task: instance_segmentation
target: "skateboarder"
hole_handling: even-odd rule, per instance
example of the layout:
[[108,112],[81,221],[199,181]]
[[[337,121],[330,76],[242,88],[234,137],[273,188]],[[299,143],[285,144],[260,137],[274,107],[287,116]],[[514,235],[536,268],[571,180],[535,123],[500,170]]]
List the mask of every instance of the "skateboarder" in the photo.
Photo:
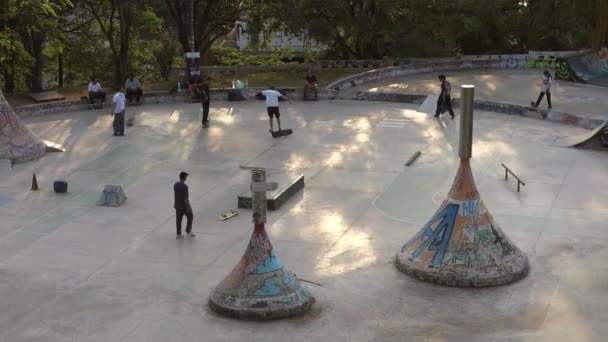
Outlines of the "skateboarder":
[[202,121],[202,126],[205,128],[209,127],[208,120],[209,111],[210,105],[210,77],[206,77],[206,78],[200,87],[199,90],[201,96],[202,102],[202,108],[203,112]]
[[281,131],[281,126],[279,106],[279,98],[283,98],[283,99],[287,100],[287,97],[276,91],[274,86],[271,86],[269,90],[262,91],[262,93],[266,99],[267,112],[269,117],[270,132],[273,133],[273,116],[275,116],[277,121],[278,129],[277,133]]
[[535,104],[534,102],[531,103],[534,108],[538,108],[539,105],[545,95],[546,94],[548,106],[549,111],[550,110],[552,109],[551,98],[551,92],[550,92],[552,84],[552,77],[549,71],[545,70],[543,73],[541,91],[537,100]]
[[116,93],[114,94],[112,99],[113,105],[111,114],[114,118],[113,124],[114,136],[124,136],[125,114],[125,96],[120,90],[120,86],[115,88]]
[[446,80],[446,76],[443,74],[439,74],[438,78],[441,83],[440,88],[441,86],[441,92],[438,99],[436,113],[433,117],[439,117],[444,110],[444,106],[448,110],[452,119],[454,119],[454,113],[452,108],[451,91],[451,87],[450,82]]
[[186,236],[190,238],[196,236],[192,232],[193,212],[189,200],[188,186],[185,184],[188,174],[187,172],[182,171],[179,175],[180,181],[174,184],[174,207],[176,211],[176,239],[184,238],[181,231],[181,225],[184,214],[187,219],[186,232]]

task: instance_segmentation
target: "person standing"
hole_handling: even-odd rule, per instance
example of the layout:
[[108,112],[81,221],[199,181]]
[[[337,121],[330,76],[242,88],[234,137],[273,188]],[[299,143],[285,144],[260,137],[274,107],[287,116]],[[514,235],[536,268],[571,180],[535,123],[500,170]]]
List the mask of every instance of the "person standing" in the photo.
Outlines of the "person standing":
[[95,100],[97,98],[101,99],[100,104],[101,106],[105,100],[106,96],[106,93],[102,91],[102,90],[101,84],[97,81],[95,77],[91,77],[91,81],[88,85],[88,91],[89,95],[88,96],[90,104],[91,105],[93,105]]
[[120,90],[120,86],[115,88],[116,93],[114,94],[112,99],[113,105],[111,114],[114,118],[113,124],[114,136],[124,136],[124,126],[125,122],[124,122],[126,106],[125,105],[125,96]]
[[207,77],[204,81],[200,87],[200,91],[202,103],[203,116],[202,117],[202,126],[205,128],[209,127],[208,121],[209,122],[208,118],[210,106],[210,77]]
[[317,79],[312,70],[313,69],[309,69],[305,77],[306,83],[305,81],[303,99],[306,100],[308,91],[312,90],[314,93],[314,99],[317,100],[318,92],[318,86]]
[[449,112],[452,120],[455,116],[452,106],[451,91],[451,86],[450,82],[446,80],[446,76],[443,74],[439,74],[438,78],[441,83],[440,88],[441,86],[441,92],[437,101],[437,105],[435,117],[439,117],[441,113],[445,111],[445,107]]
[[179,175],[180,181],[174,184],[174,208],[176,211],[176,239],[180,239],[183,238],[181,227],[183,216],[185,215],[187,219],[186,232],[187,237],[191,238],[197,236],[192,232],[193,212],[189,200],[188,186],[185,184],[188,174],[187,172],[182,171]]
[[551,95],[552,77],[549,71],[545,70],[543,73],[542,83],[541,87],[541,91],[537,100],[534,104],[534,102],[531,103],[534,108],[538,108],[539,105],[545,95],[546,95],[547,98],[548,108],[550,111],[552,108],[551,99]]
[[262,91],[262,93],[266,99],[266,103],[267,111],[269,118],[270,132],[273,133],[273,116],[276,117],[278,127],[278,131],[281,131],[281,126],[279,106],[279,98],[283,98],[283,99],[287,100],[287,98],[279,92],[275,90],[275,86],[271,86],[269,90]]
[[126,93],[126,97],[129,102],[130,105],[133,101],[133,97],[135,97],[138,104],[140,103],[140,99],[143,94],[143,90],[140,81],[134,77],[134,74],[130,74],[130,78],[126,80],[125,85]]

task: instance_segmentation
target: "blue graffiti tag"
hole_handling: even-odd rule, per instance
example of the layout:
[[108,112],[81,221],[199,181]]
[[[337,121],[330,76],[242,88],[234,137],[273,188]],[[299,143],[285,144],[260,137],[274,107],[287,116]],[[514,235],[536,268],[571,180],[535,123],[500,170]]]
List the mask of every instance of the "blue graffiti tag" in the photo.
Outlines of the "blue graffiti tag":
[[264,282],[263,286],[256,290],[255,293],[256,296],[269,296],[278,295],[281,291],[273,279],[269,278],[264,280]]
[[[431,265],[428,267],[436,268],[440,267],[449,243],[459,208],[459,204],[449,203],[444,209],[440,211],[426,224],[418,235],[407,243],[402,249],[402,253],[413,243],[422,239],[425,241],[412,253],[411,259],[417,258],[419,256],[426,250],[435,251]],[[440,222],[435,230],[431,229],[436,222]]]
[[273,250],[270,256],[266,259],[255,269],[253,273],[258,274],[267,273],[276,271],[280,270],[283,266],[281,262]]

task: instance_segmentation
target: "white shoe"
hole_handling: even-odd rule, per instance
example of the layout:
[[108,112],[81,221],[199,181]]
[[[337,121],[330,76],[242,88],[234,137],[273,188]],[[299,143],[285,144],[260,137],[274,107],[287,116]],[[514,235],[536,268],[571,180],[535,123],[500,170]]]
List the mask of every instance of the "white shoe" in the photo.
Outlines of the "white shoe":
[[192,238],[196,236],[194,233],[187,233],[187,235],[185,235],[189,238]]
[[176,235],[176,239],[182,239],[184,236],[185,235]]

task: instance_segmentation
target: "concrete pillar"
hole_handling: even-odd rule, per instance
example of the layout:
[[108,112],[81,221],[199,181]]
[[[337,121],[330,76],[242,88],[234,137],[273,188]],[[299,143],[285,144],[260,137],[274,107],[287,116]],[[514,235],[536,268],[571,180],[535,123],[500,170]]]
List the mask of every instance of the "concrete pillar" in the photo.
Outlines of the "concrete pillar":
[[397,254],[395,262],[397,269],[420,280],[444,285],[463,287],[481,287],[501,285],[520,279],[528,273],[529,267],[528,257],[511,242],[493,218],[483,202],[476,187],[471,168],[470,161],[472,152],[473,112],[474,86],[461,86],[461,125],[459,149],[460,164],[450,191],[434,215],[413,238],[408,241]]
[[251,185],[253,206],[252,216],[254,225],[254,230],[244,254],[237,265],[211,293],[209,299],[209,305],[213,310],[222,315],[238,319],[259,320],[266,320],[280,318],[299,314],[309,309],[315,300],[309,290],[301,284],[296,275],[285,268],[274,250],[265,230],[266,216],[266,191],[276,189],[276,183],[266,183],[266,177],[265,170],[253,169],[252,174],[252,181]]

